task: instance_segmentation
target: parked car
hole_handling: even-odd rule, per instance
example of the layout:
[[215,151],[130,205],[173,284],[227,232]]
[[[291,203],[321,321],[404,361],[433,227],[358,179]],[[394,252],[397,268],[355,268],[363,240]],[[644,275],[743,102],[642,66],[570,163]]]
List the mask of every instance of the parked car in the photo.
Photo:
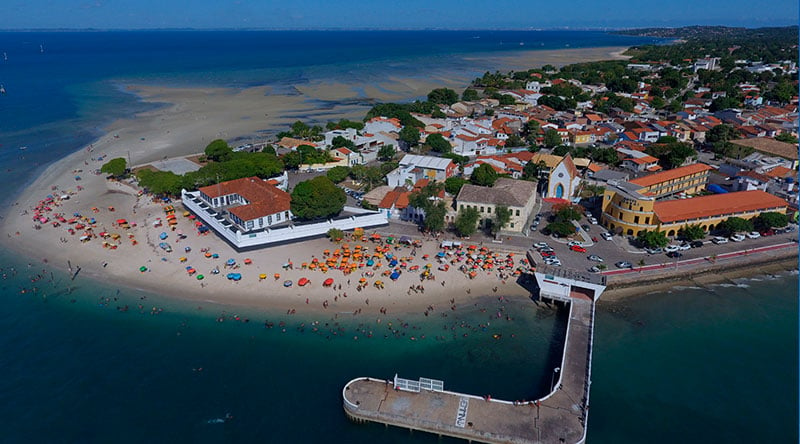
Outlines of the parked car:
[[550,259],[544,261],[547,265],[556,266],[560,266],[562,265],[561,261],[557,258],[548,258]]
[[664,249],[665,252],[669,253],[673,252],[677,252],[679,250],[679,246],[677,245],[669,245],[664,248]]
[[538,242],[533,244],[533,247],[538,249],[541,248],[546,248],[550,246],[545,242]]
[[612,239],[612,234],[608,232],[604,232],[600,234],[602,238],[607,241],[611,241]]
[[740,242],[746,239],[746,236],[741,234],[735,234],[730,237],[730,241],[731,240],[735,242]]
[[602,270],[597,266],[593,266],[589,268],[588,271],[594,273],[598,273]]
[[680,252],[681,251],[686,251],[690,249],[691,249],[691,247],[690,243],[686,242],[684,242],[678,246]]
[[593,225],[597,225],[598,224],[598,220],[594,217],[590,217],[592,218],[589,218],[589,222]]
[[672,252],[668,252],[666,255],[671,258],[679,258],[683,256],[683,255],[681,252],[677,251],[670,251]]
[[595,254],[591,254],[593,255],[589,255],[588,258],[589,260],[599,262],[603,262],[603,258]]
[[581,228],[586,231],[590,231],[591,227],[588,225],[584,224],[580,226],[582,227]]
[[728,239],[723,237],[717,236],[712,239],[712,242],[715,244],[724,244],[728,242]]
[[704,244],[704,242],[700,240],[695,240],[690,243],[691,248],[699,248],[703,246]]
[[771,229],[763,231],[759,234],[761,234],[761,236],[771,236],[775,234],[775,232]]
[[587,250],[583,247],[579,245],[574,245],[570,247],[571,250],[576,252],[585,253]]
[[571,241],[567,243],[568,247],[578,246],[582,246],[582,243],[577,241]]
[[555,253],[551,251],[544,251],[539,254],[544,258],[552,257],[555,256]]
[[747,235],[746,236],[751,239],[756,239],[761,237],[760,233],[759,233],[755,231],[753,232],[747,233]]
[[627,261],[621,261],[614,264],[619,268],[633,268],[633,264]]
[[659,254],[664,252],[664,249],[658,247],[656,248],[645,248],[645,251],[649,254]]

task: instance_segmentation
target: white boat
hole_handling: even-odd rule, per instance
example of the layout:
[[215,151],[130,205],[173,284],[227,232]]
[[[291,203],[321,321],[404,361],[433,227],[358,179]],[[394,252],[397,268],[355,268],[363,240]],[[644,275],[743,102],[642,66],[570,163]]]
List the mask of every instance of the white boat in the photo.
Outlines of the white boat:
[[5,94],[6,92],[6,91],[3,85],[0,84],[0,94]]
[[8,60],[7,53],[5,52],[3,52],[3,57],[6,62]]
[[40,44],[40,53],[44,53],[44,51],[43,44]]

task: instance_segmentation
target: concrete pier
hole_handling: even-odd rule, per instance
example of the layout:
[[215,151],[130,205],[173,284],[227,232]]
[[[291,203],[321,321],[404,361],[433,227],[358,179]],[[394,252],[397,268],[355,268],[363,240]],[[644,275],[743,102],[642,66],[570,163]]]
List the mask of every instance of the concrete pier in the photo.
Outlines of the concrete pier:
[[[342,391],[344,408],[348,417],[357,422],[369,421],[465,439],[471,441],[494,443],[581,443],[585,440],[588,411],[595,301],[601,292],[587,294],[579,289],[573,296],[563,301],[571,305],[561,365],[557,370],[558,378],[551,393],[539,400],[522,403],[494,399],[444,390],[442,382],[427,380],[411,381],[398,378],[387,380],[368,378],[357,378],[347,383]],[[558,279],[548,275],[549,280]]]

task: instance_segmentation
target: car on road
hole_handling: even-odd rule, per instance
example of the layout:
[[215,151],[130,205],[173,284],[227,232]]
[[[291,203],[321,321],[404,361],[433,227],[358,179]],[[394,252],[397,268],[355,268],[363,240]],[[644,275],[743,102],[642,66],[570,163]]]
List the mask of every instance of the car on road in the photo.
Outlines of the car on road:
[[593,266],[589,268],[588,271],[594,273],[598,273],[602,270],[597,266]]
[[577,252],[584,253],[587,251],[586,248],[583,247],[579,245],[574,245],[570,247],[571,250]]
[[723,237],[717,236],[713,238],[712,241],[715,244],[724,244],[728,242],[728,239]]
[[589,218],[589,222],[593,225],[597,225],[598,224],[598,220],[594,217],[590,217],[592,218]]
[[664,250],[667,253],[676,252],[679,250],[679,246],[677,245],[669,245],[665,247]]
[[538,242],[533,244],[533,247],[539,249],[543,248],[547,248],[550,246],[545,242]]
[[603,258],[595,254],[594,254],[587,256],[588,260],[599,262],[603,262]]
[[578,246],[582,246],[582,243],[577,241],[571,241],[567,243],[568,247]]
[[691,248],[701,248],[704,244],[704,242],[700,240],[695,240],[690,243]]
[[607,241],[611,241],[612,239],[612,234],[608,232],[604,232],[600,234],[602,238]]
[[627,261],[619,261],[621,262],[618,262],[614,265],[618,268],[633,268],[633,264]]
[[650,247],[644,249],[649,254],[659,254],[664,252],[664,249],[663,249],[659,247],[653,248],[648,248]]
[[585,231],[590,231],[591,227],[588,225],[584,224],[580,226],[582,227],[581,228]]
[[755,231],[753,232],[747,233],[747,235],[746,236],[751,239],[756,239],[761,237],[760,233],[759,233]]
[[544,251],[539,254],[544,258],[552,257],[555,256],[555,253],[551,251]]
[[741,234],[735,234],[730,237],[730,241],[731,240],[735,242],[740,242],[746,239],[746,236]]
[[689,242],[684,242],[678,246],[679,251],[686,251],[692,248]]
[[666,255],[671,258],[679,258],[683,256],[683,255],[681,252],[677,251],[671,251],[673,252],[668,252]]
[[562,265],[561,261],[557,258],[549,258],[545,260],[545,264],[547,265],[556,266],[560,266]]

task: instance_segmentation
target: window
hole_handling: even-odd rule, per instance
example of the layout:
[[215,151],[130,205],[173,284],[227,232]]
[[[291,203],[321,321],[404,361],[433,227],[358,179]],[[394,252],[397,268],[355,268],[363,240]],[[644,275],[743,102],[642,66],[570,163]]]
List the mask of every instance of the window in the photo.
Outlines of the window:
[[514,228],[514,223],[510,223],[510,228]]
[[644,222],[645,224],[649,224],[649,217],[646,217]]
[[258,221],[258,223],[259,227],[263,227],[263,218],[259,218]]
[[482,205],[480,208],[480,212],[483,213],[484,213],[484,208]]
[[520,211],[518,208],[516,211],[516,216],[520,216]]
[[290,218],[289,213],[289,211],[285,211],[284,215],[287,220]]
[[641,205],[639,208],[640,213],[641,212],[643,212],[643,208]]
[[487,213],[491,214],[491,209],[492,211],[491,207],[487,207]]
[[638,224],[639,222],[639,216],[635,216],[634,219],[634,223]]
[[268,225],[271,225],[272,223],[272,215],[268,215],[267,218]]
[[253,229],[254,227],[254,222],[251,220],[246,222],[246,229],[249,230]]

